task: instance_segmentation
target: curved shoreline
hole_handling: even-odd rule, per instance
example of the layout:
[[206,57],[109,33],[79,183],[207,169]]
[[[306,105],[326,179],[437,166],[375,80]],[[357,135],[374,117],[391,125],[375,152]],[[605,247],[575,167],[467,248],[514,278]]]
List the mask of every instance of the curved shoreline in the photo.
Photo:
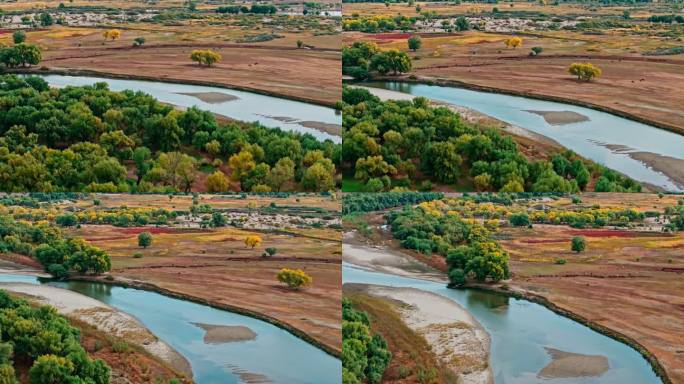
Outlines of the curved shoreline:
[[199,304],[249,317],[266,322],[288,332],[302,340],[316,347],[326,353],[340,360],[342,351],[328,345],[317,340],[303,331],[283,321],[256,311],[242,307],[219,303],[199,297],[176,292],[165,288],[160,287],[154,284],[140,281],[129,281],[131,282],[112,280],[107,280],[103,277],[75,276],[64,281],[78,281],[94,283],[100,283],[125,288],[130,288],[153,292],[169,297]]
[[[365,81],[347,80],[343,80],[343,82],[359,84],[363,84],[368,81],[387,81],[407,83],[427,85],[433,85],[462,88],[477,91],[523,97],[539,100],[546,101],[563,103],[591,109],[607,113],[633,121],[653,126],[660,129],[684,136],[684,127],[680,127],[667,123],[660,122],[609,107],[587,102],[556,96],[512,90],[480,85],[452,79],[443,79],[423,76],[407,75],[394,77],[392,76],[379,76],[373,77]],[[411,78],[408,76],[413,76],[416,78]]]
[[[611,338],[628,346],[635,350],[645,358],[657,376],[661,378],[664,384],[674,384],[664,368],[655,355],[637,341],[630,337],[610,328],[591,321],[581,315],[561,307],[542,295],[520,290],[512,290],[509,288],[504,288],[504,283],[497,286],[475,283],[467,283],[463,288],[495,293],[500,294],[517,299],[523,299],[541,305],[559,315],[570,319],[589,328],[594,331]],[[355,264],[353,260],[346,259],[346,262],[355,267],[364,269],[368,269],[383,273],[398,275],[377,267],[371,263],[366,265],[360,264]],[[414,279],[430,281],[436,281],[419,274],[409,273]],[[404,258],[418,262],[414,257],[401,251]],[[443,275],[443,271],[438,271]]]
[[336,102],[327,102],[320,100],[311,98],[282,94],[261,89],[243,86],[231,85],[203,80],[184,80],[172,78],[162,78],[154,76],[141,75],[121,74],[84,69],[43,69],[37,68],[6,69],[6,74],[58,75],[67,76],[80,76],[99,77],[113,79],[130,80],[149,81],[166,83],[205,86],[248,92],[292,101],[296,101],[334,109]]
[[640,353],[649,363],[656,375],[662,379],[664,384],[674,384],[664,368],[654,354],[636,340],[624,334],[612,329],[589,320],[581,315],[559,306],[544,296],[526,291],[512,291],[501,286],[489,286],[481,284],[470,283],[463,286],[463,288],[496,293],[504,295],[512,298],[526,300],[541,305],[559,315],[568,318],[589,328],[596,332],[611,338],[628,346]]

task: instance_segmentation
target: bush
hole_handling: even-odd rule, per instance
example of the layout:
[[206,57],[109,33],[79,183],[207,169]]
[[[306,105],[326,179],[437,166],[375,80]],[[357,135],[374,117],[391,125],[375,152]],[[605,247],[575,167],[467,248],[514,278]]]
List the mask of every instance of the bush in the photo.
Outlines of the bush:
[[583,252],[586,248],[586,241],[584,237],[580,236],[576,236],[572,238],[571,245],[571,250],[578,253]]
[[138,246],[145,248],[146,248],[152,244],[152,234],[149,232],[141,232],[138,236]]
[[312,284],[313,279],[301,269],[291,270],[293,269],[283,268],[277,275],[277,280],[285,284],[289,287],[293,289],[298,289],[304,286]]
[[142,253],[138,252],[137,252],[133,254],[133,258],[143,258],[144,255]]
[[516,213],[509,216],[509,223],[514,226],[517,227],[529,226],[531,224],[530,221],[529,216],[525,213]]

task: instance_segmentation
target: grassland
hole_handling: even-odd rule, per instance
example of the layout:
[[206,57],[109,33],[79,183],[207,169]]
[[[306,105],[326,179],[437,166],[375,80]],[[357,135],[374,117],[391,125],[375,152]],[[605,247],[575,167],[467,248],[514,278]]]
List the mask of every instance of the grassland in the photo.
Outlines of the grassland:
[[[208,207],[226,217],[227,226],[207,228],[200,224],[201,217],[211,217],[211,213],[191,215],[193,196],[139,195],[105,194],[66,200],[29,210],[32,214],[47,213],[48,219],[66,211],[96,215],[123,209],[165,209],[178,213],[173,221],[161,226],[117,226],[102,224],[87,224],[63,229],[67,235],[83,239],[107,252],[111,259],[112,269],[107,276],[89,277],[103,282],[124,284],[158,291],[265,319],[290,330],[336,355],[341,351],[340,329],[341,271],[341,231],[330,223],[339,222],[340,203],[330,196],[318,195],[293,195],[281,198],[253,195],[242,198],[238,195],[200,195],[195,198],[196,206]],[[276,280],[276,276],[282,268],[301,269],[313,278],[313,285],[294,291]],[[151,232],[153,240],[151,245],[145,248],[137,246],[140,232]],[[263,241],[254,248],[246,246],[245,239],[249,236],[258,236]],[[263,257],[266,248],[277,249],[275,256]],[[26,260],[8,253],[8,257],[20,263]],[[20,208],[12,208],[15,213],[28,211]]]
[[[684,380],[684,361],[681,355],[681,347],[684,343],[684,325],[682,309],[684,305],[684,281],[681,276],[684,271],[684,232],[663,232],[664,218],[648,218],[623,227],[575,228],[565,225],[532,224],[531,228],[502,225],[494,236],[510,256],[511,279],[495,285],[485,285],[484,289],[495,289],[525,295],[531,298],[545,300],[555,307],[613,335],[641,346],[659,362],[672,383]],[[598,206],[602,209],[630,209],[644,213],[663,212],[666,207],[677,205],[682,196],[674,195],[601,193],[585,193],[580,196],[581,202],[573,202],[570,197],[552,198],[516,202],[503,210],[556,210],[569,212]],[[404,249],[386,231],[371,231],[367,237],[376,244],[382,243],[444,272],[448,269],[444,259],[436,255],[430,256]],[[354,218],[357,227],[373,228],[384,223],[382,212]],[[579,253],[571,252],[571,238],[582,235],[587,241],[586,251]],[[479,203],[480,207],[493,206],[489,203]]]
[[[231,87],[329,105],[338,100],[341,91],[339,79],[340,44],[339,20],[328,17],[275,15],[268,18],[252,15],[229,16],[215,14],[212,10],[200,11],[189,15],[176,10],[182,16],[135,22],[108,18],[88,24],[75,21],[67,26],[54,25],[46,28],[27,29],[27,42],[39,45],[43,51],[42,69],[80,73],[108,74],[125,77],[154,79]],[[211,68],[200,67],[189,59],[192,49],[211,49],[222,55],[222,60]],[[123,31],[119,40],[105,42],[102,35],[106,28],[115,28]],[[11,43],[12,29],[0,30],[0,43]],[[133,48],[135,38],[145,38],[145,44]],[[299,39],[305,45],[301,48],[296,47]]]
[[[557,6],[547,6],[526,2],[512,2],[513,8],[507,4],[493,5],[466,3],[456,6],[443,3],[418,3],[422,13],[435,12],[434,21],[416,24],[415,30],[407,33],[391,33],[366,34],[357,32],[344,32],[344,45],[361,40],[377,42],[382,49],[393,48],[408,50],[406,40],[408,35],[421,34],[422,47],[409,55],[414,59],[411,75],[422,81],[440,80],[458,85],[478,87],[543,98],[556,98],[599,108],[654,124],[684,134],[684,118],[679,107],[684,99],[680,85],[684,76],[684,56],[680,54],[652,56],[652,52],[681,46],[682,27],[645,22],[649,15],[675,12],[666,5],[655,5],[631,7],[604,7],[592,5],[564,4]],[[344,15],[417,16],[415,7],[364,3],[344,5]],[[572,62],[590,62],[602,68],[603,76],[591,82],[577,81],[566,72]],[[442,19],[454,20],[458,16],[465,16],[478,30],[446,32],[439,26]],[[523,38],[523,47],[508,50],[503,41],[512,35]],[[611,26],[572,27],[583,21],[615,23]],[[571,28],[540,27],[537,21],[560,25],[568,22]],[[543,47],[541,55],[530,56],[531,47]],[[630,12],[630,20],[621,19],[624,11]],[[666,98],[652,96],[668,94]],[[495,5],[498,12],[492,12]]]

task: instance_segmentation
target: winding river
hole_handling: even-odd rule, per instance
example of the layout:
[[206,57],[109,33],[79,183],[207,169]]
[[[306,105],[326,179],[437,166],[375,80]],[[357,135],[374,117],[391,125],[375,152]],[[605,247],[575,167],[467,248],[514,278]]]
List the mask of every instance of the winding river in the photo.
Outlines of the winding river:
[[250,122],[257,121],[268,127],[278,127],[285,130],[311,134],[319,140],[324,140],[328,139],[336,143],[341,143],[341,137],[324,132],[312,127],[318,125],[341,126],[341,115],[332,108],[281,98],[227,88],[138,80],[115,79],[100,77],[55,75],[41,75],[51,86],[56,87],[92,85],[98,82],[107,82],[111,91],[121,91],[126,90],[141,91],[153,96],[162,102],[186,108],[195,106],[232,119]]
[[[500,120],[545,136],[589,159],[625,174],[636,180],[654,185],[669,191],[684,192],[684,181],[677,181],[637,159],[644,157],[663,156],[684,161],[684,136],[673,133],[659,128],[600,111],[568,104],[489,92],[476,91],[455,87],[397,82],[370,82],[358,84],[368,87],[396,91],[469,108]],[[571,112],[583,116],[586,120],[563,124],[552,124],[542,116],[544,112]]]
[[[510,298],[497,293],[468,289],[447,289],[445,283],[392,274],[371,271],[347,262],[343,263],[343,283],[358,283],[397,287],[410,287],[434,293],[455,301],[467,310],[484,326],[491,338],[490,362],[496,384],[522,384],[539,383],[562,384],[637,384],[662,383],[649,364],[636,350],[565,317],[556,314],[543,306],[526,300]],[[551,348],[579,354],[604,356],[608,359],[609,369],[598,377],[557,378],[553,379],[537,377],[538,372],[552,361],[545,348]],[[379,251],[361,246],[344,244],[344,254],[365,258],[364,253],[375,253]]]
[[[307,384],[338,384],[341,379],[341,361],[284,330],[264,321],[199,304],[169,297],[150,291],[86,282],[60,282],[40,280],[34,276],[15,274],[0,274],[0,282],[20,282],[36,284],[47,284],[77,292],[96,299],[135,317],[159,338],[173,347],[189,361],[197,384],[229,384],[249,382],[249,377],[242,380],[240,374],[263,375],[258,383]],[[192,323],[233,326],[240,325],[248,327],[257,335],[255,340],[217,344],[206,344],[203,339],[206,332]]]

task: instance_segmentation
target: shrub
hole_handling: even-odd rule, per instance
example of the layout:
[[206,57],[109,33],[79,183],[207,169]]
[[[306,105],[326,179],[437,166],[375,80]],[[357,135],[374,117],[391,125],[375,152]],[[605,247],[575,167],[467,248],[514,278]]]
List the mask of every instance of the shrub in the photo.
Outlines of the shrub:
[[277,275],[277,280],[282,283],[286,284],[290,288],[294,289],[298,289],[304,286],[309,285],[314,281],[311,277],[302,270],[300,269],[292,270],[294,269],[283,268]]
[[583,252],[586,248],[586,241],[584,237],[580,236],[576,236],[572,238],[571,245],[571,250],[578,253]]
[[152,236],[150,232],[141,232],[138,236],[138,246],[145,248],[146,248],[152,244]]

